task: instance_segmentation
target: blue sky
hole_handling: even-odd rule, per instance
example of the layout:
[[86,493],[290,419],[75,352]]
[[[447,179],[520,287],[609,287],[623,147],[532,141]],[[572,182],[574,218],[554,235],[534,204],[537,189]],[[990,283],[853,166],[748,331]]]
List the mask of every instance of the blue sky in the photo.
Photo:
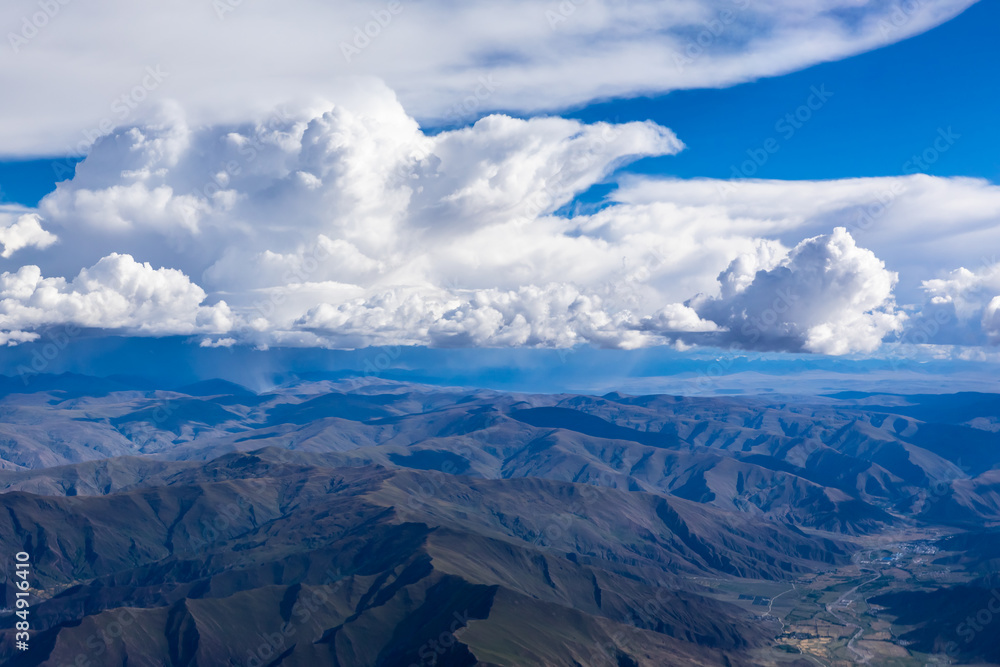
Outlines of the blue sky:
[[[704,0],[673,7],[649,0],[604,0],[546,5],[519,0],[488,6],[429,0],[375,24],[368,6],[292,3],[283,8],[240,6],[217,16],[195,0],[145,9],[121,0],[109,0],[115,12],[98,17],[67,6],[33,34],[8,33],[11,55],[0,68],[0,85],[14,92],[0,113],[0,337],[11,358],[29,357],[69,329],[155,347],[156,339],[178,340],[217,360],[248,351],[331,349],[405,347],[407,372],[442,361],[424,349],[476,351],[523,369],[524,350],[590,350],[569,365],[629,357],[641,377],[726,355],[746,355],[773,370],[786,358],[841,363],[965,364],[1000,361],[1000,92],[990,68],[998,59],[998,3],[934,0],[904,6],[887,3]],[[18,0],[0,11],[0,24],[20,26],[32,3]],[[704,37],[704,51],[692,60],[677,59]]]
[[[951,21],[912,39],[839,61],[818,65],[798,72],[723,89],[677,91],[665,96],[594,104],[566,114],[585,121],[612,120],[623,121],[651,119],[673,129],[689,148],[677,156],[644,159],[626,168],[630,172],[691,177],[730,178],[733,166],[747,160],[746,150],[760,148],[766,139],[774,136],[782,145],[755,174],[759,178],[799,180],[901,175],[907,172],[906,163],[933,143],[940,128],[951,128],[962,137],[946,154],[920,171],[931,175],[983,177],[997,183],[1000,174],[1000,79],[990,74],[990,63],[1000,62],[1000,40],[996,40],[996,26],[1000,24],[1000,2],[980,2]],[[824,86],[834,95],[787,141],[775,127],[779,120],[807,101],[812,86]]]
[[[34,159],[13,161],[9,160],[0,162],[0,203],[14,203],[32,207],[37,205],[41,198],[55,189],[56,182],[66,179],[62,168],[68,168],[66,158],[36,158]],[[75,163],[77,159],[73,158],[71,162]]]

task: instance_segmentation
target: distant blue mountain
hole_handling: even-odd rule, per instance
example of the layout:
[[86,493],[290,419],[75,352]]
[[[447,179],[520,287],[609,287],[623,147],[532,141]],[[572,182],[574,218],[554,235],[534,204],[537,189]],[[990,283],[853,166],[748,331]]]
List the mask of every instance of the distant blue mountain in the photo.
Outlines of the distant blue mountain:
[[[663,347],[631,351],[578,348],[570,350],[515,349],[433,349],[421,347],[373,348],[354,350],[283,348],[260,350],[245,347],[217,348],[200,347],[195,339],[114,337],[93,332],[70,339],[51,331],[36,342],[5,348],[0,356],[0,373],[14,379],[0,382],[0,388],[44,387],[43,375],[75,374],[103,378],[118,385],[140,389],[184,387],[218,378],[257,392],[296,379],[312,381],[370,378],[437,385],[486,387],[509,391],[603,393],[615,387],[634,393],[665,392],[647,387],[661,377],[677,393],[695,391],[723,395],[759,393],[765,389],[795,393],[830,393],[830,384],[854,383],[853,390],[873,385],[898,394],[927,393],[927,387],[940,387],[943,392],[985,388],[993,377],[1000,377],[1000,366],[951,362],[899,362],[882,359],[847,359],[805,355],[773,354],[769,355],[705,349],[682,352]],[[912,386],[921,378],[926,386]]]

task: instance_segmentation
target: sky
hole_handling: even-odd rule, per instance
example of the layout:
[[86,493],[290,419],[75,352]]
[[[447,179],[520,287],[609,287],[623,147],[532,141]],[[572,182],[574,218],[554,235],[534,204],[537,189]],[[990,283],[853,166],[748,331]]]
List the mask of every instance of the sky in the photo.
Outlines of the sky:
[[145,345],[162,338],[207,351],[406,349],[407,365],[441,364],[428,350],[488,351],[515,360],[527,350],[602,350],[643,360],[749,355],[772,364],[794,359],[954,363],[997,362],[1000,342],[1000,143],[998,82],[988,69],[1000,53],[991,30],[1000,18],[1000,3],[947,0],[902,2],[754,0],[499,2],[460,6],[445,2],[285,3],[279,8],[251,2],[181,0],[168,8],[112,0],[95,9],[71,2],[15,2],[0,8],[0,84],[9,92],[0,113],[0,343],[17,359],[63,335],[112,336]]
[[[746,150],[760,146],[769,136],[777,136],[774,126],[778,118],[800,105],[812,86],[825,86],[834,95],[821,111],[759,169],[758,178],[797,180],[889,176],[915,171],[937,176],[964,176],[985,178],[995,183],[1000,176],[1000,127],[993,121],[1000,112],[1000,81],[985,74],[982,64],[1000,60],[1000,45],[993,37],[1000,18],[1000,3],[982,1],[951,21],[922,34],[890,46],[785,75],[721,89],[683,90],[670,95],[600,103],[569,111],[566,115],[586,121],[652,119],[673,129],[689,148],[675,157],[647,159],[626,167],[629,172],[686,177],[728,178],[746,157]],[[963,139],[925,168],[905,164],[932,142],[940,128],[953,128]]]

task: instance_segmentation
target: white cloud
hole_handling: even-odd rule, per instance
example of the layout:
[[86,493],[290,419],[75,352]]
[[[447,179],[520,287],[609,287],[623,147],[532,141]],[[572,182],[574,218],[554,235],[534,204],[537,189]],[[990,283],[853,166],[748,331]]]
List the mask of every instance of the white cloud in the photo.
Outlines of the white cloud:
[[[542,284],[586,276],[576,248],[591,247],[595,255],[607,252],[591,239],[570,239],[551,244],[561,222],[544,222],[546,216],[630,158],[676,153],[683,146],[670,131],[651,123],[587,124],[557,118],[515,119],[504,116],[487,117],[469,128],[427,137],[384,87],[365,95],[361,108],[289,113],[260,125],[191,130],[180,116],[165,117],[158,126],[118,132],[99,141],[72,181],[64,182],[39,205],[45,219],[65,241],[52,255],[53,271],[73,271],[82,256],[94,262],[110,249],[183,270],[212,291],[236,291],[301,283],[330,282],[369,286],[458,281],[469,287],[517,287],[533,281]],[[513,262],[536,267],[549,263],[550,276],[509,272]],[[170,150],[148,148],[169,143]]]
[[[790,247],[805,237],[829,233],[834,227],[842,226],[901,276],[897,289],[901,302],[916,303],[924,301],[923,281],[941,276],[961,266],[974,267],[997,261],[983,254],[1000,246],[1000,187],[982,179],[915,176],[843,179],[828,181],[790,181],[628,178],[613,196],[620,205],[610,213],[620,226],[631,228],[655,219],[663,233],[702,245],[712,238],[767,238]],[[712,281],[725,264],[716,259]],[[748,249],[732,252],[729,259]],[[695,291],[709,291],[704,285]]]
[[967,320],[981,313],[987,302],[1000,293],[1000,263],[991,263],[983,265],[978,271],[971,271],[963,267],[951,272],[944,278],[923,281],[922,285],[932,303],[940,305],[949,304],[953,306],[956,316],[962,320]]
[[206,296],[203,290],[190,282],[186,276],[174,269],[153,269],[148,263],[140,264],[128,255],[110,254],[93,266],[82,270],[71,282],[61,278],[44,278],[38,266],[27,265],[14,272],[0,273],[0,328],[7,343],[29,338],[31,330],[59,324],[121,330],[138,335],[192,334],[200,331],[211,332],[228,330],[233,324],[229,310],[224,301],[209,307],[202,305]]
[[642,323],[643,329],[666,336],[679,333],[691,333],[712,332],[720,330],[718,325],[711,321],[702,319],[696,310],[687,304],[669,304],[649,317],[645,318]]
[[[175,108],[149,127],[124,129],[100,140],[72,180],[63,183],[39,205],[44,218],[65,240],[46,256],[45,273],[67,274],[113,250],[180,271],[232,305],[239,320],[231,327],[258,344],[347,345],[417,341],[439,345],[573,345],[581,342],[631,348],[650,338],[630,327],[633,317],[601,297],[609,291],[593,282],[614,280],[620,250],[599,239],[567,234],[566,221],[550,214],[629,159],[677,152],[683,146],[670,131],[651,123],[588,124],[557,118],[515,119],[505,116],[489,116],[470,128],[425,136],[389,92],[377,87],[359,107],[285,113],[264,124],[192,130]],[[114,313],[104,312],[104,327],[126,327]],[[198,309],[204,294],[186,304]]]
[[[40,217],[36,214],[25,214],[19,216],[17,220],[0,228],[0,243],[3,247],[0,257],[7,259],[19,250],[29,247],[44,249],[52,245],[58,240],[56,236],[44,230],[41,225]],[[0,222],[11,216],[0,213]]]
[[21,331],[0,331],[0,345],[7,346],[15,346],[22,343],[31,342],[39,339],[41,337],[37,333]]
[[599,297],[583,293],[572,285],[552,284],[543,287],[527,286],[515,291],[485,290],[458,293],[399,290],[334,306],[322,304],[309,312],[299,323],[303,328],[331,335],[342,345],[353,346],[367,343],[384,344],[429,344],[439,347],[569,347],[585,343],[603,347],[630,349],[644,346],[653,341],[642,333],[633,329],[630,317],[624,313],[613,314],[605,310]]
[[745,256],[736,259],[718,278],[724,287],[720,297],[696,297],[690,304],[697,314],[727,329],[720,339],[728,344],[750,349],[803,351],[831,355],[876,351],[886,336],[901,330],[906,316],[896,308],[892,293],[897,278],[871,251],[859,248],[845,228],[836,228],[831,235],[805,239],[778,262],[765,246],[760,246],[756,258]]
[[168,7],[109,0],[94,12],[67,2],[34,29],[37,0],[13,0],[0,7],[13,63],[0,68],[0,84],[9,94],[0,112],[0,155],[89,153],[74,174],[33,211],[0,212],[0,259],[25,249],[27,265],[0,275],[0,345],[32,340],[43,327],[64,323],[148,335],[199,334],[202,346],[428,344],[443,346],[570,346],[582,343],[621,348],[698,342],[834,354],[874,351],[907,321],[896,301],[907,304],[908,332],[932,319],[943,344],[1000,341],[994,274],[955,268],[980,265],[976,250],[1000,243],[1000,189],[984,181],[926,177],[799,182],[628,179],[601,212],[568,219],[555,213],[630,159],[674,154],[684,147],[672,131],[649,122],[624,125],[490,115],[464,129],[427,136],[415,119],[461,123],[495,108],[534,114],[604,98],[729,85],[841,58],[918,34],[955,16],[975,0],[926,0],[915,3],[781,0],[610,0],[454,2],[329,3],[177,0]]
[[926,338],[936,343],[964,345],[1000,344],[1000,317],[997,312],[1000,301],[1000,265],[995,258],[983,258],[982,264],[974,271],[963,267],[950,272],[945,277],[923,281],[922,287],[926,294],[926,300],[921,309],[921,319],[914,323],[912,337]]
[[[499,3],[399,0],[395,14],[388,3],[312,2],[255,3],[230,0],[177,0],[165,5],[105,0],[97,12],[77,3],[57,4],[58,11],[40,27],[31,25],[40,7],[36,0],[10,0],[0,5],[0,25],[5,25],[5,65],[0,68],[0,89],[9,92],[0,111],[0,154],[60,154],[84,146],[115,124],[139,122],[154,100],[174,99],[190,111],[193,124],[241,123],[283,101],[341,99],[354,77],[377,77],[399,92],[407,108],[420,118],[440,118],[495,109],[529,112],[558,109],[600,98],[722,86],[801,69],[817,63],[843,58],[918,34],[955,16],[975,0],[925,0],[918,2],[691,0],[569,0],[565,1],[509,0]],[[345,58],[345,45],[357,50]]]
[[207,338],[203,339],[199,342],[199,346],[203,348],[231,348],[239,342],[235,338],[227,337],[215,339]]
[[[920,325],[945,296],[963,309],[960,336],[949,334],[934,342],[980,345],[992,325],[985,308],[1000,291],[972,291],[955,267],[977,265],[981,248],[1000,247],[1000,188],[985,181],[920,176],[805,182],[626,179],[607,206],[595,214],[565,218],[555,212],[629,159],[675,153],[683,146],[669,130],[650,123],[588,125],[566,119],[489,116],[469,128],[427,136],[387,89],[379,87],[358,94],[349,107],[284,109],[260,124],[193,128],[178,109],[168,109],[149,126],[121,129],[98,142],[72,178],[41,202],[37,214],[60,242],[34,254],[36,278],[62,298],[49,313],[23,311],[35,288],[0,311],[0,331],[29,331],[59,321],[134,331],[215,334],[205,344],[362,346],[395,343],[491,346],[567,346],[582,343],[611,347],[705,343],[835,354],[871,351],[898,333],[908,312],[910,327]],[[155,299],[101,272],[109,257],[143,276],[161,265]],[[771,312],[780,289],[799,296],[783,313]]]
[[722,299],[731,299],[745,292],[752,286],[760,271],[771,271],[782,263],[788,255],[788,250],[779,243],[767,240],[761,240],[756,245],[753,252],[740,254],[719,276]]
[[993,344],[1000,344],[1000,296],[996,296],[990,302],[985,309],[982,321],[983,328]]

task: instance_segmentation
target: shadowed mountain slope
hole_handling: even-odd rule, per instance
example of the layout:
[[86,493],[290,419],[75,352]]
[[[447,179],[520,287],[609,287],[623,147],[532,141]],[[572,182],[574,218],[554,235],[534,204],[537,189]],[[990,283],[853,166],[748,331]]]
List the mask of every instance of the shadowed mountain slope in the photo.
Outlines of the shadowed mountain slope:
[[[560,646],[558,664],[568,664],[600,648],[639,664],[741,664],[740,653],[765,640],[736,608],[700,594],[687,577],[710,572],[767,579],[806,572],[828,561],[846,562],[845,547],[833,541],[819,542],[787,527],[752,521],[681,499],[537,479],[485,480],[426,472],[365,467],[336,469],[283,461],[279,449],[229,455],[198,468],[175,462],[145,470],[125,460],[118,474],[134,476],[129,488],[98,496],[43,497],[23,492],[5,493],[0,532],[5,549],[30,551],[40,586],[50,595],[33,613],[39,648],[34,664],[63,664],[84,651],[95,630],[127,613],[130,628],[103,649],[102,664],[133,664],[151,651],[173,654],[172,664],[220,664],[254,650],[257,636],[240,628],[279,632],[288,622],[305,642],[288,643],[283,664],[411,664],[429,638],[454,632],[449,664],[485,664],[505,654],[508,664],[533,664],[540,646]],[[519,646],[502,641],[512,630],[536,639]],[[0,651],[11,650],[9,630],[4,630]],[[550,618],[549,626],[532,627],[531,618]],[[75,473],[93,474],[92,463]],[[318,600],[310,611],[303,600]]]

